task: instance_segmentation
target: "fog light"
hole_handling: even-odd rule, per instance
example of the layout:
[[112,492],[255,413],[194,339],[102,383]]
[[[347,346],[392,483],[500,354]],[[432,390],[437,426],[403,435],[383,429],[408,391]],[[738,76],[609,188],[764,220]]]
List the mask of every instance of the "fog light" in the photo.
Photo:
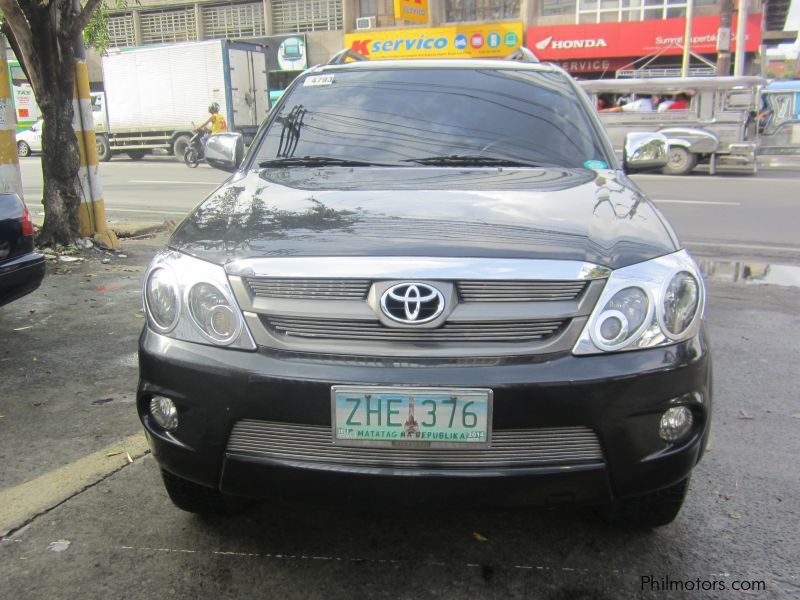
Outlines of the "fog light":
[[659,435],[664,441],[671,442],[675,442],[684,436],[690,429],[693,422],[693,418],[691,410],[684,406],[680,406],[670,408],[664,412],[660,420],[659,429]]
[[151,399],[150,406],[150,413],[154,421],[163,429],[170,432],[176,430],[178,426],[178,415],[177,408],[172,400],[168,398],[160,396],[155,396]]

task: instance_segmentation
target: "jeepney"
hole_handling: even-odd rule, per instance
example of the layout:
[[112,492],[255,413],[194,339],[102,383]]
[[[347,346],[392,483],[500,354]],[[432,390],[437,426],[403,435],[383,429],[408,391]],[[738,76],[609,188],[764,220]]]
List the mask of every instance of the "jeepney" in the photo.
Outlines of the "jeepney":
[[789,80],[787,81],[774,81],[761,90],[762,108],[759,118],[759,133],[760,141],[759,154],[768,155],[800,155],[800,80]]
[[[760,105],[759,90],[767,82],[759,77],[746,76],[742,77],[705,77],[626,80],[621,79],[582,81],[581,86],[592,98],[596,106],[603,101],[612,104],[621,99],[629,101],[657,96],[661,99],[677,97],[682,94],[688,99],[685,109],[659,111],[655,108],[644,110],[599,109],[599,114],[617,153],[621,156],[626,134],[635,131],[648,131],[661,133],[667,137],[670,146],[668,165],[661,170],[666,174],[683,175],[692,171],[698,163],[708,163],[711,175],[720,170],[733,170],[757,173],[758,128],[757,124]],[[634,106],[649,106],[648,101]]]

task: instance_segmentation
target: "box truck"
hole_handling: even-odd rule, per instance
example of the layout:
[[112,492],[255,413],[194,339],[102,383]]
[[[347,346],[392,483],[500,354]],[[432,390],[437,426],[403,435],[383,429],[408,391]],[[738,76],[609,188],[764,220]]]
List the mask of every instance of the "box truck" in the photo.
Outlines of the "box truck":
[[91,94],[99,159],[105,161],[122,153],[136,160],[157,149],[167,150],[181,160],[194,128],[209,116],[208,107],[213,103],[219,104],[221,114],[226,118],[229,130],[242,133],[247,143],[269,111],[269,95],[266,46],[252,43],[213,40],[170,45],[127,48],[113,51],[102,59],[105,92]]

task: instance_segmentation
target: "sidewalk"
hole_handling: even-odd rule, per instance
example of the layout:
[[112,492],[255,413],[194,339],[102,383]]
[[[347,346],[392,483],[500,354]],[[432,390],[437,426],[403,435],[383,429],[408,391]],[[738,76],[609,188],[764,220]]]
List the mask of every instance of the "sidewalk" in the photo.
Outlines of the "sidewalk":
[[149,239],[123,240],[121,249],[116,254],[93,248],[67,256],[48,256],[46,275],[41,287],[31,294],[0,309],[0,379],[4,383],[0,399],[0,490],[23,483],[141,432],[135,409],[135,397],[138,371],[136,354],[138,337],[144,324],[141,295],[141,278],[152,256],[166,240],[166,233],[161,233]]

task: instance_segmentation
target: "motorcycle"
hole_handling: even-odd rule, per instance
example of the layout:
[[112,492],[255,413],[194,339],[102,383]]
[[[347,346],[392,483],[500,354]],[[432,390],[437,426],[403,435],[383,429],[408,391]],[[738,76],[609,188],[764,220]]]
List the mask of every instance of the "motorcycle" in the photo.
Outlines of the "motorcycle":
[[204,130],[199,130],[194,133],[184,153],[184,161],[187,166],[194,169],[204,158],[205,154],[203,141],[207,132]]

